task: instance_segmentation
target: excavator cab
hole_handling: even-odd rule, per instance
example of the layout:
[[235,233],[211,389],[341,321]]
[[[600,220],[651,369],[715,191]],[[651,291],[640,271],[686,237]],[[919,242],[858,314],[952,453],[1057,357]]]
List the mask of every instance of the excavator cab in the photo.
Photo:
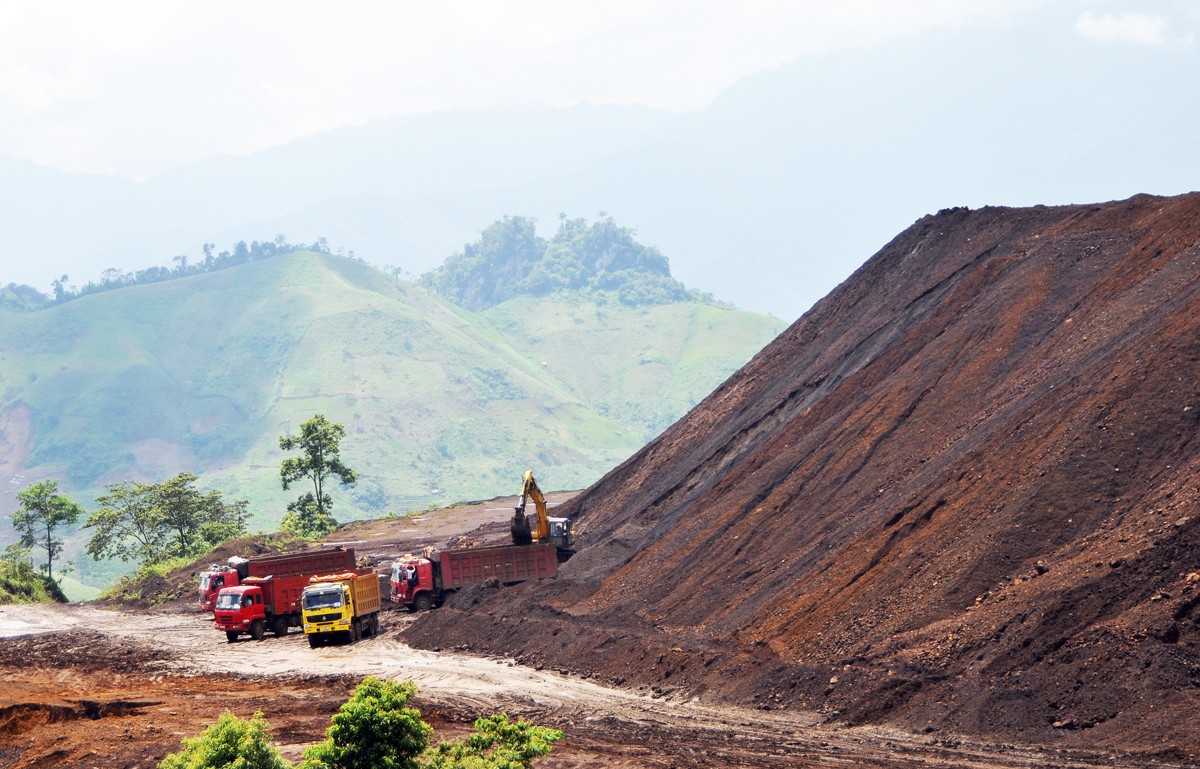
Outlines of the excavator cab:
[[[532,469],[525,473],[520,497],[510,524],[513,545],[527,545],[536,542],[552,542],[561,556],[573,554],[573,535],[568,518],[551,518],[547,516],[545,499],[533,476]],[[527,498],[534,502],[536,513],[536,520],[532,520],[525,512]]]

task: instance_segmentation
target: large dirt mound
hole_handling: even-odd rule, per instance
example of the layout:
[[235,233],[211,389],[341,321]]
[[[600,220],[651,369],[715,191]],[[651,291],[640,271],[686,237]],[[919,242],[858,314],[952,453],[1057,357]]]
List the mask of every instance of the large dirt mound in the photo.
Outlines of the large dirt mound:
[[1200,441],[1200,194],[1167,199],[1144,196],[1105,205],[944,211],[916,222],[665,434],[558,511],[576,519],[581,550],[554,581],[480,595],[425,616],[407,635],[412,642],[508,653],[541,664],[665,690],[679,689],[771,707],[811,707],[854,722],[887,721],[912,729],[972,732],[1033,742],[1122,746],[1172,758],[1200,751],[1200,734],[1191,720],[1200,705]]

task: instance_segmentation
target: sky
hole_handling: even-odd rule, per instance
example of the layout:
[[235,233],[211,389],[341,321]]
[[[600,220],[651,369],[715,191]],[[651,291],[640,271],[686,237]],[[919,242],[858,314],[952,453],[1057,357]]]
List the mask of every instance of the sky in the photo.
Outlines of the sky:
[[1071,13],[1074,34],[1106,44],[1152,48],[1197,46],[1200,35],[1200,0],[1129,1],[946,0],[738,1],[669,0],[424,2],[190,1],[5,0],[0,6],[0,153],[62,170],[117,175],[139,180],[195,160],[222,154],[246,155],[316,133],[376,120],[458,107],[600,104],[639,105],[674,111],[700,110],[739,78],[808,57],[869,48],[928,31],[994,25],[1030,24],[1048,13]]

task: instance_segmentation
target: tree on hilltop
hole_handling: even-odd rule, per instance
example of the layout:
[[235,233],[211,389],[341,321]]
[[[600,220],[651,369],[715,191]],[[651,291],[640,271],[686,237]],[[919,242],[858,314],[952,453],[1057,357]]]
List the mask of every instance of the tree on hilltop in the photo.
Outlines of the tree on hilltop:
[[423,277],[421,282],[438,293],[452,297],[463,306],[473,310],[479,310],[517,296],[521,282],[544,256],[546,241],[536,235],[536,220],[521,216],[511,217],[506,216],[484,229],[477,242],[465,245],[462,253],[448,258],[442,267]]
[[285,451],[300,451],[302,456],[285,459],[281,465],[280,474],[283,489],[288,490],[291,484],[306,478],[313,484],[313,492],[304,494],[288,506],[288,511],[281,523],[281,528],[307,537],[316,536],[334,530],[338,525],[331,515],[332,500],[326,488],[329,476],[336,476],[343,485],[352,486],[357,482],[358,474],[341,461],[339,442],[345,435],[345,429],[341,424],[329,422],[323,415],[318,414],[302,424],[299,435],[285,435],[280,438],[279,447]]
[[534,219],[523,217],[506,217],[485,229],[476,243],[466,245],[462,253],[452,256],[439,268],[421,277],[421,284],[471,310],[480,310],[520,296],[542,296],[557,292],[614,292],[620,302],[629,305],[663,304],[678,301],[705,300],[709,297],[690,291],[670,275],[668,259],[655,248],[638,242],[632,229],[618,226],[610,216],[605,215],[590,225],[585,219],[562,216],[556,235],[548,242],[536,235]]

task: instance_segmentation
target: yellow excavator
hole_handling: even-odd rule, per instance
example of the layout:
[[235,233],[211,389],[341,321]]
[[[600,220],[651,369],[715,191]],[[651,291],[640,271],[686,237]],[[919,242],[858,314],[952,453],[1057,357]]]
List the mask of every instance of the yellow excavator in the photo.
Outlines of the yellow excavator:
[[[534,543],[550,542],[556,546],[560,561],[564,561],[575,553],[572,531],[569,518],[548,518],[545,499],[533,475],[532,470],[528,470],[524,475],[519,501],[511,521],[511,532],[513,545],[526,545]],[[536,512],[536,523],[531,522],[531,517],[526,515],[525,511],[527,498],[533,500]]]

